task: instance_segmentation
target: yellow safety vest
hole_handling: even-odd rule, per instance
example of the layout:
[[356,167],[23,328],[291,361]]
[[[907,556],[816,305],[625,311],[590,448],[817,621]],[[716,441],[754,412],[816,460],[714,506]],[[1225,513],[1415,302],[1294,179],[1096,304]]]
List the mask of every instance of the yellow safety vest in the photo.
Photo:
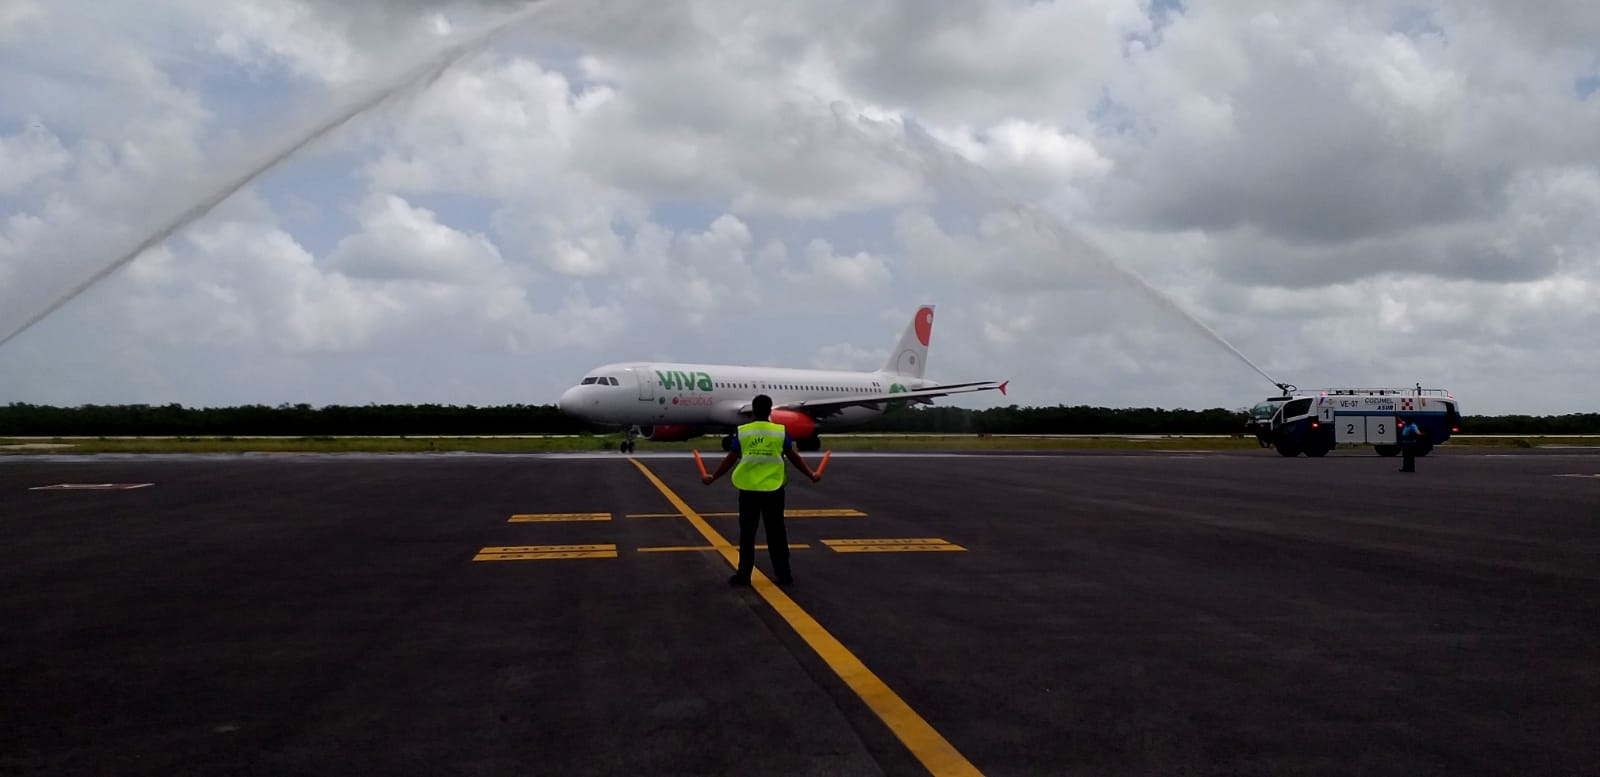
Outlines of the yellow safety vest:
[[751,491],[774,491],[784,486],[786,475],[783,456],[783,444],[786,433],[785,427],[779,424],[761,421],[755,421],[737,427],[737,438],[741,456],[730,478],[737,489]]

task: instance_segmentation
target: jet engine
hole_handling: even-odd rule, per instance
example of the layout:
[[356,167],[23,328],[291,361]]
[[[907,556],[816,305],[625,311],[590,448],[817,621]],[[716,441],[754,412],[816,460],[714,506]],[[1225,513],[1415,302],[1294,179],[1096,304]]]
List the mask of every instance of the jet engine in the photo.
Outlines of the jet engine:
[[702,430],[698,426],[684,425],[660,425],[656,426],[639,426],[639,437],[654,442],[670,442],[686,440],[703,435]]
[[770,412],[770,422],[784,426],[789,437],[797,442],[814,436],[816,432],[816,425],[812,418],[802,413],[790,410],[777,409]]

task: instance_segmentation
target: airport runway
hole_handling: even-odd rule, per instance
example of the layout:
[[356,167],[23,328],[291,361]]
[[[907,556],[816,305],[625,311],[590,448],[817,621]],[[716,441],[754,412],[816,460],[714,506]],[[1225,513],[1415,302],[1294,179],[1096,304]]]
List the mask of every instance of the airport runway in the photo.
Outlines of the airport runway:
[[[821,483],[789,487],[796,586],[728,587],[729,562],[712,545],[737,539],[729,485],[702,486],[687,455],[135,456],[0,457],[0,774],[1119,775],[1593,775],[1600,750],[1600,451],[1486,454],[1445,448],[1400,475],[1397,461],[1354,451],[1313,460],[1263,452],[944,456],[835,454]],[[137,488],[33,490],[66,484],[128,484]]]

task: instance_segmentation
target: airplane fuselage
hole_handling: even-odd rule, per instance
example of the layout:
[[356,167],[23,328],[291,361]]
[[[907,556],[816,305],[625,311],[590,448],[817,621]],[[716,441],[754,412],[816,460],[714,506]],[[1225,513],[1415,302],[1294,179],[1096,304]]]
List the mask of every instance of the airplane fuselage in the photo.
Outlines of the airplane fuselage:
[[[988,381],[942,384],[924,378],[933,320],[933,305],[923,305],[912,315],[881,369],[873,372],[689,363],[619,362],[597,367],[561,396],[557,405],[565,412],[598,425],[626,427],[626,437],[619,450],[632,452],[636,434],[647,440],[669,442],[720,432],[729,433],[754,417],[754,400],[761,394],[773,400],[768,420],[782,426],[802,450],[816,450],[820,442],[819,431],[861,424],[902,407],[952,395],[991,390],[1006,391],[1006,383]],[[725,447],[731,444],[731,436],[723,438]]]
[[[589,371],[582,383],[567,390],[557,403],[562,410],[595,423],[625,425],[687,425],[730,428],[749,420],[739,413],[757,394],[768,394],[777,406],[811,400],[846,400],[853,396],[870,396],[914,390],[935,384],[925,379],[886,373],[687,363],[624,362],[606,365]],[[886,406],[879,402],[875,405],[842,407],[815,420],[818,428],[859,424],[880,416]]]

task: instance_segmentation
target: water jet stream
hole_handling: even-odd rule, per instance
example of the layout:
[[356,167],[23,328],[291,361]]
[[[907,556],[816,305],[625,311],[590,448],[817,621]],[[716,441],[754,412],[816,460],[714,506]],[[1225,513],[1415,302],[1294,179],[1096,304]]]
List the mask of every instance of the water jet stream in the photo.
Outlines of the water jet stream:
[[236,173],[225,178],[218,187],[193,206],[172,217],[132,247],[118,253],[117,258],[89,275],[19,325],[0,336],[1,347],[85,291],[186,226],[203,217],[249,183],[303,149],[364,113],[402,94],[427,89],[459,62],[491,45],[497,37],[546,10],[554,0],[533,0],[535,4],[482,27],[429,57],[420,64],[376,85],[307,128],[294,133]]
[[1286,386],[1257,365],[1217,332],[1137,273],[1070,229],[1057,217],[1041,207],[1020,201],[1006,194],[1001,184],[987,171],[961,155],[952,148],[909,124],[894,127],[863,115],[840,102],[831,104],[835,132],[850,132],[856,141],[865,141],[882,150],[883,142],[870,136],[858,125],[867,124],[904,152],[891,154],[893,163],[910,170],[927,174],[960,184],[963,188],[1002,207],[1034,230],[1043,234],[1056,246],[1071,254],[1089,259],[1099,268],[1124,281],[1148,300],[1236,358],[1280,389]]

